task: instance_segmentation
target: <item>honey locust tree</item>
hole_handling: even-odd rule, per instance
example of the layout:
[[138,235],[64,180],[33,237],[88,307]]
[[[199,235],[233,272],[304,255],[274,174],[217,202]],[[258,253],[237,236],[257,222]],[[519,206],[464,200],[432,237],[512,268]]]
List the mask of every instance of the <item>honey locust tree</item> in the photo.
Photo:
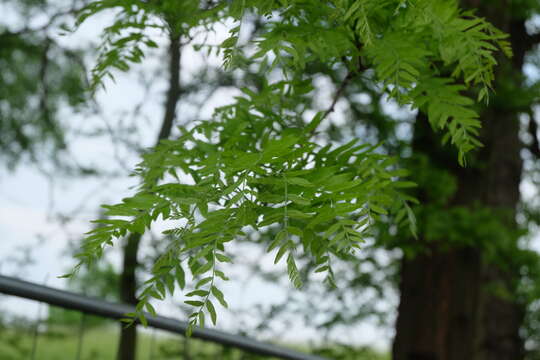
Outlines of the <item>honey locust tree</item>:
[[[171,225],[165,233],[166,248],[153,265],[152,275],[141,288],[136,309],[127,321],[140,320],[144,325],[147,313],[156,314],[150,299],[162,299],[178,288],[185,289],[188,273],[193,279],[193,291],[187,292],[185,303],[193,307],[189,332],[197,325],[203,326],[208,316],[214,324],[217,318],[216,305],[228,306],[219,285],[227,279],[228,243],[246,236],[246,232],[276,228],[276,236],[266,244],[268,252],[275,252],[275,262],[285,261],[292,284],[301,288],[303,279],[296,264],[298,256],[309,256],[316,265],[313,271],[324,274],[326,284],[335,284],[332,259],[349,258],[362,249],[362,244],[374,226],[384,219],[416,233],[416,224],[411,205],[418,202],[406,192],[413,185],[401,160],[384,152],[380,146],[355,138],[343,145],[322,141],[319,133],[345,89],[360,78],[371,83],[389,98],[426,114],[422,121],[456,150],[455,161],[464,166],[469,152],[480,145],[478,138],[480,126],[477,103],[488,100],[494,78],[495,56],[501,50],[507,57],[512,54],[505,35],[473,12],[460,9],[456,1],[437,0],[299,1],[234,0],[223,2],[105,0],[91,2],[79,15],[79,23],[103,11],[116,9],[115,22],[105,29],[100,54],[92,74],[94,91],[117,69],[127,72],[131,63],[143,61],[145,47],[155,47],[155,30],[166,32],[171,25],[183,36],[190,36],[197,31],[210,31],[217,22],[234,21],[227,39],[218,46],[202,43],[200,51],[215,51],[223,56],[224,67],[231,70],[246,63],[239,54],[243,50],[250,54],[249,63],[268,76],[258,88],[245,87],[233,103],[216,109],[211,121],[196,122],[180,129],[178,138],[162,141],[146,153],[135,171],[142,181],[137,192],[116,205],[104,205],[108,219],[97,221],[101,226],[88,233],[78,257],[80,261],[71,275],[81,266],[93,264],[114,241],[131,233],[142,234],[157,218]],[[314,84],[306,68],[321,63],[328,68],[339,67],[346,69],[328,109],[316,112],[310,101]],[[250,14],[263,17],[261,37],[245,44],[241,38],[244,17]]]

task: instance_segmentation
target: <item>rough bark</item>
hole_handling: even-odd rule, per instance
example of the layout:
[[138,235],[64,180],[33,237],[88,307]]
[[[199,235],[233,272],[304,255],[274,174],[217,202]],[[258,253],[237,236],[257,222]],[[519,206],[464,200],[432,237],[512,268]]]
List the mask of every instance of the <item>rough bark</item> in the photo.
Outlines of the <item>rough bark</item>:
[[[168,89],[166,97],[164,118],[156,142],[156,146],[161,140],[169,138],[176,116],[176,108],[181,95],[180,80],[180,71],[181,49],[180,36],[176,35],[171,35],[168,55],[169,59],[169,80]],[[122,273],[120,279],[120,297],[122,302],[133,304],[137,303],[136,291],[137,287],[136,272],[138,265],[138,255],[141,235],[136,233],[128,235],[123,251],[123,260]],[[121,328],[120,340],[117,359],[120,360],[135,360],[136,356],[137,332],[135,323],[131,326]]]
[[[488,262],[478,247],[464,247],[447,249],[433,243],[425,243],[426,251],[413,258],[403,258],[400,287],[401,295],[393,351],[393,360],[518,360],[523,358],[523,344],[519,331],[523,318],[523,307],[514,299],[497,296],[488,287],[493,284],[501,286],[510,294],[514,293],[519,274],[519,269]],[[519,200],[519,189],[522,167],[520,152],[521,146],[518,135],[519,125],[518,110],[496,98],[482,114],[483,129],[481,137],[484,147],[477,153],[478,165],[461,168],[455,165],[455,155],[439,147],[439,141],[428,128],[427,119],[418,119],[415,126],[414,151],[427,154],[433,164],[450,170],[458,180],[458,189],[449,206],[466,206],[472,208],[476,204],[496,210],[506,210],[507,217],[501,220],[509,227],[515,227],[515,210]],[[480,9],[481,13],[501,28],[510,33],[515,55],[511,61],[503,60],[498,75],[503,81],[512,81],[519,84],[525,53],[528,49],[526,43],[527,35],[523,19],[513,21],[507,17],[509,12],[500,3],[491,5],[489,9]],[[441,238],[439,244],[443,244],[445,240]]]

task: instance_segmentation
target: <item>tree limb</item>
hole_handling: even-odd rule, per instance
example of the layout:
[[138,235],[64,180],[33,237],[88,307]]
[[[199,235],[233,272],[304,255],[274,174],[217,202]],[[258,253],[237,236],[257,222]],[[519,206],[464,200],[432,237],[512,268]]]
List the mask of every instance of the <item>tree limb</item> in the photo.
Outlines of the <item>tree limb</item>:
[[329,108],[326,110],[321,119],[321,121],[325,119],[329,114],[335,111],[335,106],[340,97],[342,96],[346,88],[350,82],[354,77],[355,73],[351,72],[349,72],[344,79],[340,85],[334,96],[333,100]]
[[532,111],[529,115],[529,120],[528,131],[532,138],[532,142],[528,147],[529,151],[532,153],[535,158],[540,159],[540,143],[538,135],[538,125],[532,113]]

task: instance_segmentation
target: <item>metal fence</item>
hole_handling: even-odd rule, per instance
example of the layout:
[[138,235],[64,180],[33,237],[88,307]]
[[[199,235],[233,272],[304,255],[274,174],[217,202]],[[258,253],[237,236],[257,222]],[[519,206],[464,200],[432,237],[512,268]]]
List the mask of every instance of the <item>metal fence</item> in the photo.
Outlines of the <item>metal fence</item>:
[[[0,293],[28,299],[67,309],[76,310],[84,313],[117,320],[125,317],[126,313],[134,312],[134,306],[106,301],[40,285],[10,277],[0,275]],[[235,335],[213,329],[195,328],[191,337],[242,350],[259,355],[291,360],[328,360],[321,357],[258,341],[247,337]],[[184,335],[188,324],[180,320],[161,316],[153,316],[147,314],[148,326],[180,335]]]

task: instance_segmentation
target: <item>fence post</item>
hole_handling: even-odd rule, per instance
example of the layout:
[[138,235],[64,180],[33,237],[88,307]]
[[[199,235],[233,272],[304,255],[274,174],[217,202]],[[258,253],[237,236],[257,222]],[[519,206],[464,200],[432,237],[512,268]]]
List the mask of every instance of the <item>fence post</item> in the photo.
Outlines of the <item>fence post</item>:
[[85,323],[86,325],[86,313],[83,312],[81,318],[80,324],[79,325],[78,338],[77,351],[76,356],[76,360],[81,360],[83,342]]

